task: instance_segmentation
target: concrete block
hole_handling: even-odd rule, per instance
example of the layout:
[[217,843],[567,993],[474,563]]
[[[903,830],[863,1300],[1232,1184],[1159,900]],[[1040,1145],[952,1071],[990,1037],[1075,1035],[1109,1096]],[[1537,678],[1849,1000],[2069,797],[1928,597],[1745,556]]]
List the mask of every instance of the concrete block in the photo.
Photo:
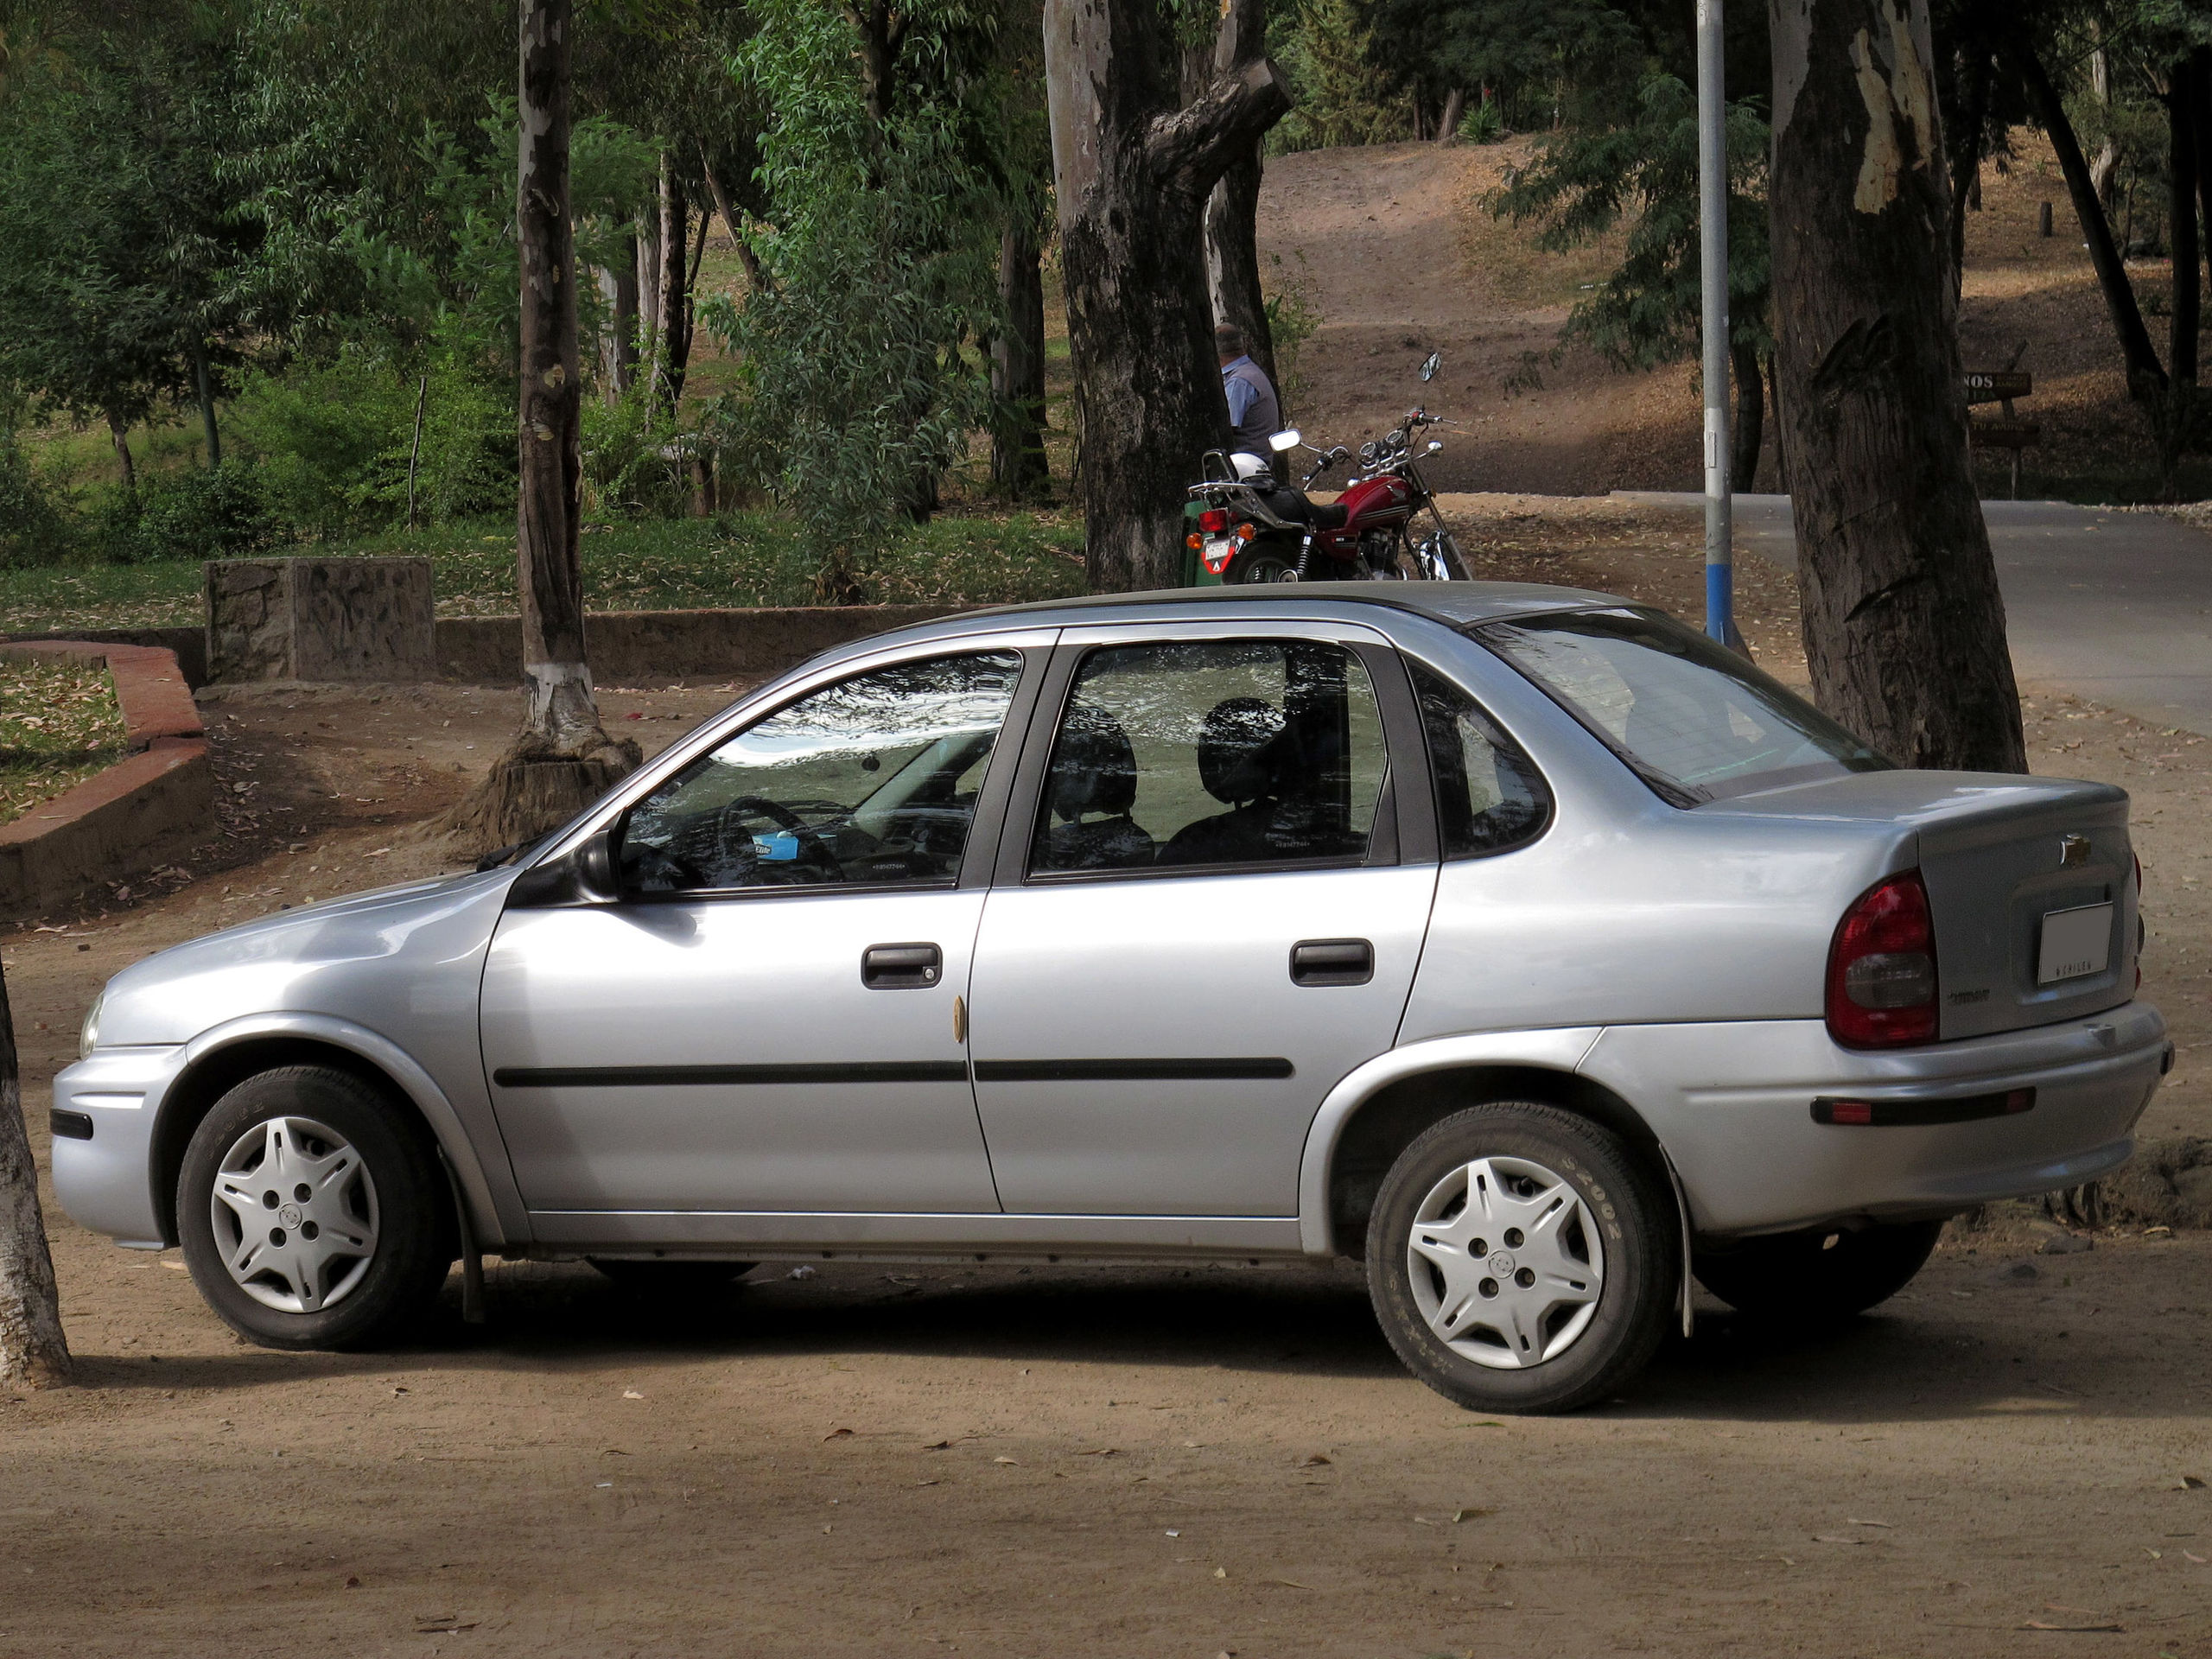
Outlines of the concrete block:
[[433,679],[438,675],[431,563],[426,557],[290,557],[212,562],[206,565],[207,677],[211,681],[410,682]]

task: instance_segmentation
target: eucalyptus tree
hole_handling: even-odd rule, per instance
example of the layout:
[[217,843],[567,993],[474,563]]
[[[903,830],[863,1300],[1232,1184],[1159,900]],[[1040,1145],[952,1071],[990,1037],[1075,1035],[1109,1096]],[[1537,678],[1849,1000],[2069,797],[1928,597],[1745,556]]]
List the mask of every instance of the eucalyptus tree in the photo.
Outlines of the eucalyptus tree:
[[37,1192],[37,1171],[29,1149],[22,1111],[18,1061],[4,976],[0,969],[0,1385],[47,1387],[67,1382],[72,1362],[60,1313],[57,1290]]

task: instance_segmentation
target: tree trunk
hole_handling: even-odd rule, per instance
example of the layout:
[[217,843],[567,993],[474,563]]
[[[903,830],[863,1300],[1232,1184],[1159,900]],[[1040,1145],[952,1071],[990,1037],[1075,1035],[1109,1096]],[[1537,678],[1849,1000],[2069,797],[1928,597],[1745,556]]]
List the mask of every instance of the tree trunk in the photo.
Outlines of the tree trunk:
[[1067,309],[1084,459],[1082,472],[1090,585],[1100,591],[1170,586],[1179,574],[1185,493],[1203,452],[1224,442],[1227,414],[1210,337],[1201,240],[1205,201],[1220,176],[1290,105],[1282,77],[1265,58],[1249,60],[1179,111],[1161,73],[1158,16],[1151,0],[1046,0],[1044,41]]
[[56,1287],[38,1196],[36,1167],[29,1147],[22,1110],[18,1063],[3,973],[0,971],[0,1385],[39,1388],[60,1385],[68,1382],[72,1362],[59,1312]]
[[2199,141],[2196,130],[2200,92],[2197,57],[2194,54],[2171,66],[2165,100],[2169,122],[2170,244],[2171,277],[2168,363],[2171,378],[2168,408],[2161,444],[2165,483],[2171,493],[2182,456],[2191,438],[2196,410],[2201,296],[2200,252],[2197,216]]
[[626,395],[635,384],[639,358],[638,346],[639,305],[638,239],[634,234],[624,238],[625,257],[605,276],[612,335],[605,354],[604,369],[609,389],[615,397]]
[[2132,396],[2142,400],[2165,388],[2166,376],[2157,358],[2105,211],[2057,91],[2027,41],[2016,35],[2008,37],[2005,48],[2024,81],[2038,118],[2052,143],[2096,271],[2101,293],[2122,354]]
[[665,413],[673,414],[680,391],[684,358],[688,356],[686,319],[688,289],[686,261],[690,214],[682,184],[664,154],[659,181],[658,209],[659,285],[655,304],[658,334],[652,354],[654,397]]
[[1459,126],[1464,116],[1467,99],[1465,89],[1455,86],[1448,92],[1434,142],[1444,143],[1451,142],[1456,136]]
[[1761,366],[1754,346],[1745,341],[1731,341],[1730,356],[1736,395],[1731,468],[1732,487],[1739,492],[1751,492],[1763,446],[1764,415]]
[[2024,772],[2024,747],[2000,595],[1972,474],[1946,236],[1949,201],[1930,80],[1927,0],[1769,0],[1775,81],[1770,202],[1774,308],[1788,486],[1795,503],[1805,647],[1820,707],[1907,766]]
[[136,493],[135,466],[127,439],[128,424],[122,417],[111,411],[106,416],[113,448],[118,461],[121,482],[126,492]]
[[208,467],[212,470],[219,468],[222,461],[220,442],[210,369],[204,345],[195,343],[193,353],[196,399],[202,423]]
[[1993,65],[1988,48],[1977,39],[1966,48],[1971,58],[1960,119],[1950,137],[1952,192],[1948,223],[1954,297],[1957,298],[1962,287],[1965,221],[1969,201],[1978,187]]
[[746,239],[741,218],[718,175],[706,160],[702,150],[703,175],[709,194],[732,238],[734,250],[746,273],[749,291],[759,292],[763,283],[762,269],[758,257]]
[[529,841],[574,815],[639,763],[637,745],[612,741],[602,728],[586,658],[578,522],[581,503],[581,400],[575,264],[569,204],[569,99],[573,0],[521,0],[518,225],[521,276],[518,560],[527,709],[524,733],[480,789],[454,810],[448,826],[486,849]]
[[[1256,213],[1263,173],[1263,144],[1258,138],[1232,161],[1208,197],[1204,223],[1207,292],[1214,322],[1233,324],[1243,332],[1248,351],[1276,389],[1286,423],[1289,417],[1262,287],[1256,245]],[[1266,0],[1226,0],[1213,46],[1207,85],[1236,72],[1239,65],[1262,58],[1265,52]]]
[[[2110,130],[2111,86],[2109,54],[2100,45],[2090,57],[2092,95],[2104,114],[2106,132],[2097,156],[2089,164],[2090,179],[2098,203],[2108,220],[2117,204],[2113,187],[2120,159],[2119,147]],[[2094,33],[2101,27],[2093,20],[2090,26]]]
[[999,293],[1007,326],[991,345],[991,380],[997,416],[991,462],[994,486],[1016,499],[1040,490],[1049,480],[1044,443],[1044,370],[1045,321],[1040,252],[1033,226],[1011,224],[1002,232],[999,271]]

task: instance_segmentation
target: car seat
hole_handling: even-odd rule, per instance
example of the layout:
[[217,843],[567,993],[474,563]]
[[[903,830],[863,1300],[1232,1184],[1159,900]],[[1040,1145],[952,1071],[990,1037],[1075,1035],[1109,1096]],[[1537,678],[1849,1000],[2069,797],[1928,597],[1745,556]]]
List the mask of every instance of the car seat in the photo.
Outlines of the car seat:
[[1200,783],[1209,794],[1232,810],[1184,826],[1158,855],[1161,864],[1246,862],[1278,855],[1268,834],[1276,812],[1284,770],[1290,758],[1283,711],[1257,696],[1236,696],[1219,702],[1203,720],[1196,755]]
[[1078,704],[1070,709],[1055,749],[1046,789],[1051,823],[1039,868],[1054,871],[1128,868],[1150,865],[1154,861],[1157,842],[1130,817],[1139,779],[1133,748],[1124,729],[1112,715],[1096,706]]

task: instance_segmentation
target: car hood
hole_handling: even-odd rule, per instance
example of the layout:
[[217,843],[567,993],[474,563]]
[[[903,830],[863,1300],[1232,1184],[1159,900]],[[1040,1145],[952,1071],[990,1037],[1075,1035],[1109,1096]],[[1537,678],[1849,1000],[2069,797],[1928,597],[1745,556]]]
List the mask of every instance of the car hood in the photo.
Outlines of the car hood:
[[168,949],[115,975],[105,990],[99,1039],[105,1046],[179,1044],[226,1021],[255,1014],[311,1013],[372,1025],[388,1023],[393,1011],[475,993],[476,970],[516,870],[508,868],[406,883],[279,912]]

